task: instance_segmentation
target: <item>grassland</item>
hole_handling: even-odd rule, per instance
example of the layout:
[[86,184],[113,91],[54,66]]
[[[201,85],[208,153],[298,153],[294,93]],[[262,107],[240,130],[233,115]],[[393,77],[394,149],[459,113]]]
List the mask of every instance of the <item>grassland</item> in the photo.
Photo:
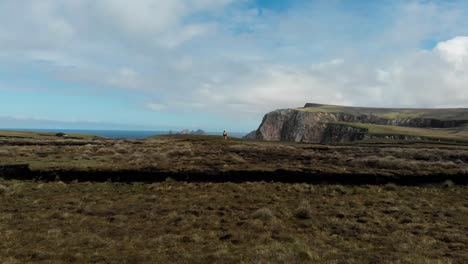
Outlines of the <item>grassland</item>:
[[[0,138],[0,263],[468,263],[468,202],[468,146],[424,143],[327,146],[323,145],[251,141],[236,139],[226,141],[216,136],[171,135],[139,140],[115,140],[98,138],[14,137]],[[351,184],[347,185],[325,184],[309,184],[306,177],[289,183],[278,181],[228,181],[224,177],[236,171],[241,178],[245,175],[284,175],[283,179],[300,175],[307,177],[339,175],[345,178],[358,180],[366,175],[417,179],[416,186]],[[2,178],[2,165],[27,164],[36,173],[47,172],[51,175],[64,177],[77,171],[81,172],[68,180],[59,177],[50,181],[16,180],[25,176],[15,172]],[[216,181],[175,181],[170,176],[159,182],[136,182],[138,173],[151,172],[184,175],[215,175]],[[108,181],[104,178],[83,180],[82,176],[93,175],[98,177],[103,173],[107,175],[127,173],[127,183]],[[417,183],[438,175],[444,180],[426,185]],[[455,177],[461,182],[443,181]]]
[[367,129],[370,135],[396,135],[418,137],[435,140],[446,140],[453,141],[468,142],[468,132],[464,130],[456,129],[429,129],[409,127],[396,126],[384,125],[379,125],[363,123],[340,122],[336,122],[337,124],[341,124],[353,127]]
[[109,171],[130,170],[145,170],[172,173],[225,173],[243,171],[251,174],[280,171],[297,172],[312,176],[317,174],[421,176],[442,175],[466,175],[468,171],[468,146],[435,144],[389,145],[360,145],[338,146],[251,141],[247,141],[236,139],[225,141],[219,136],[193,136],[175,135],[173,136],[161,136],[143,140],[69,140],[5,139],[0,147],[0,165],[27,164],[34,171],[80,170],[85,171],[105,170]]
[[[42,139],[46,140],[48,139],[50,140],[62,138],[62,137],[56,135],[59,133],[43,132],[38,132],[20,131],[0,130],[0,138],[11,138],[34,139]],[[102,137],[94,136],[95,135],[77,134],[68,134],[67,133],[66,138],[71,139],[78,139],[87,140],[98,139],[102,139]]]
[[330,105],[321,105],[315,107],[297,108],[298,111],[331,113],[345,113],[355,115],[373,115],[385,119],[423,118],[430,119],[434,119],[446,121],[457,120],[468,120],[468,109],[464,108],[452,108],[446,109],[442,108],[438,109],[416,108],[375,108],[357,107],[353,107]]
[[466,235],[468,219],[467,188],[462,186],[430,187],[318,185],[270,183],[199,183],[165,182],[150,184],[90,183],[33,182],[0,180],[0,262],[5,263],[265,263],[466,263],[468,259],[468,239]]

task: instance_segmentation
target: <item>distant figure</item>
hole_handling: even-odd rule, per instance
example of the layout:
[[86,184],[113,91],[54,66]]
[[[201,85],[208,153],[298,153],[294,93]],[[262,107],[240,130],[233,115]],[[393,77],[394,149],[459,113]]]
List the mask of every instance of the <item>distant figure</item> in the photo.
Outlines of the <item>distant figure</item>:
[[224,129],[223,135],[225,141],[226,139],[227,141],[228,134]]

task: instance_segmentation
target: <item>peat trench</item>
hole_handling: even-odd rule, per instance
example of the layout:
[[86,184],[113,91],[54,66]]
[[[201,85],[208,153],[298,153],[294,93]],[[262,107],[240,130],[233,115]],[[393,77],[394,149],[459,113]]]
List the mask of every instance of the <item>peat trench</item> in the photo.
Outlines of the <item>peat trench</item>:
[[62,169],[41,171],[31,170],[27,164],[22,165],[12,165],[0,166],[0,178],[19,180],[54,181],[59,181],[70,182],[74,181],[83,182],[121,182],[125,183],[136,182],[158,182],[170,180],[189,182],[211,182],[215,183],[228,182],[262,182],[303,183],[326,184],[359,185],[378,185],[390,183],[413,186],[436,184],[440,184],[449,180],[455,184],[464,185],[468,185],[468,174],[457,174],[449,175],[439,174],[419,176],[415,175],[410,176],[406,175],[352,174],[331,174],[309,171],[290,171],[286,170],[266,171],[208,171],[204,172],[196,171],[187,171],[173,172],[163,171],[152,168],[137,170],[120,170],[116,171],[108,170],[77,170],[73,169],[67,170]]

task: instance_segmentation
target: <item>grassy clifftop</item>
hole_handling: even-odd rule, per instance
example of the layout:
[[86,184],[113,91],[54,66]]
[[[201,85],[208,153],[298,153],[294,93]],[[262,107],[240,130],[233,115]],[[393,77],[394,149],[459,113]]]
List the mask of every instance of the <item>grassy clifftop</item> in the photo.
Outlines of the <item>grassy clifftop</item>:
[[321,105],[313,104],[310,108],[306,103],[306,107],[298,108],[295,110],[310,112],[339,113],[345,113],[353,115],[373,115],[380,118],[389,119],[417,118],[434,119],[445,121],[464,120],[468,120],[468,108],[379,108],[359,107],[355,107],[331,105]]
[[340,124],[358,128],[362,128],[366,129],[370,135],[383,136],[393,136],[391,135],[400,136],[419,137],[431,140],[438,140],[451,141],[464,143],[468,143],[468,130],[458,129],[454,128],[450,129],[429,129],[409,127],[394,126],[384,125],[379,125],[363,123],[343,122],[338,122],[335,124]]
[[[307,103],[304,107],[294,109],[288,118],[288,122],[283,122],[289,126],[286,130],[280,125],[275,129],[281,134],[281,138],[291,138],[290,135],[302,134],[294,140],[311,143],[318,142],[330,144],[345,143],[352,141],[372,141],[376,139],[389,140],[417,141],[422,140],[468,143],[468,108],[378,108],[312,104]],[[274,127],[276,121],[272,119],[270,127]],[[322,138],[312,137],[318,134],[324,134]],[[301,130],[302,126],[306,128]],[[333,126],[337,124],[341,126]]]

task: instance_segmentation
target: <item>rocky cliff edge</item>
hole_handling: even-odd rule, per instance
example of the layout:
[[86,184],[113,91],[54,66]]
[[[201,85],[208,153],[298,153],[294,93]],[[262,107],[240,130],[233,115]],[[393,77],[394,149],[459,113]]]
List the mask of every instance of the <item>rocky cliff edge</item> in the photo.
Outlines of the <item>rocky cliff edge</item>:
[[271,112],[265,115],[261,124],[254,135],[256,139],[272,141],[282,141],[316,143],[330,144],[343,143],[354,141],[379,138],[401,140],[463,140],[465,135],[467,140],[468,109],[401,109],[348,107],[307,103],[305,107],[294,109],[282,109]]

